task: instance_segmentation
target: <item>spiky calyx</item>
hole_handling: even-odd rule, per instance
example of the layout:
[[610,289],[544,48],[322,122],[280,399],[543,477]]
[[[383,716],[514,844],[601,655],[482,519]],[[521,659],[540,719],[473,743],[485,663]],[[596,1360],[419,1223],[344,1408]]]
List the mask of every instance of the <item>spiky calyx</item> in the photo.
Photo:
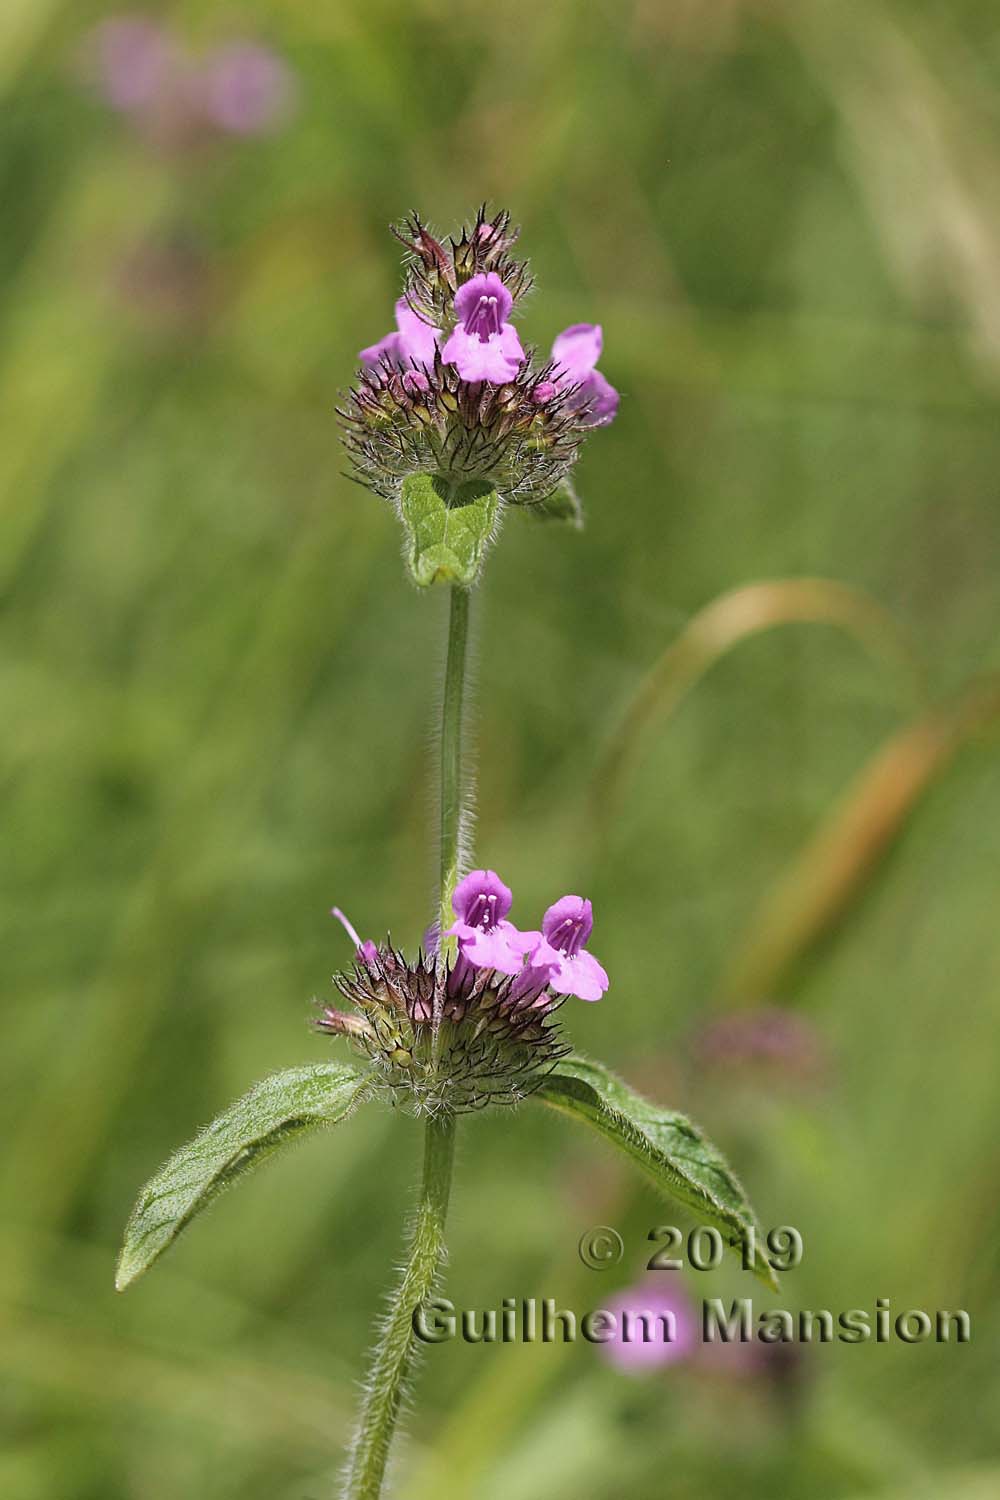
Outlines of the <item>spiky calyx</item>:
[[405,297],[413,311],[432,327],[441,327],[453,318],[454,298],[460,287],[475,276],[492,272],[500,277],[516,304],[532,286],[532,279],[526,262],[513,259],[508,253],[520,236],[520,228],[512,225],[510,213],[504,209],[489,219],[484,205],[480,209],[473,224],[463,226],[460,238],[449,237],[444,244],[431,235],[416,213],[412,213],[402,224],[393,228],[393,233],[407,251]]
[[384,498],[398,504],[402,483],[410,475],[430,472],[451,485],[482,480],[508,504],[539,504],[552,494],[573,467],[586,432],[573,405],[574,389],[555,389],[552,362],[536,370],[526,361],[512,381],[501,385],[464,382],[455,366],[443,364],[439,350],[432,364],[403,370],[387,362],[363,372],[338,411],[354,478]]
[[484,208],[456,236],[438,240],[415,213],[392,231],[407,250],[403,296],[396,304],[397,329],[362,352],[362,369],[337,408],[354,479],[399,507],[404,482],[412,475],[427,474],[451,488],[473,481],[485,484],[503,504],[543,506],[567,479],[588,431],[610,419],[601,406],[611,388],[592,368],[600,348],[600,328],[577,324],[568,333],[590,330],[589,364],[577,347],[538,364],[534,349],[523,347],[511,318],[533,282],[526,263],[510,255],[519,233],[505,210],[489,217]]
[[357,1007],[355,1015],[327,1006],[317,1025],[321,1031],[347,1036],[375,1066],[382,1086],[392,1099],[417,1114],[462,1113],[492,1105],[515,1105],[539,1086],[555,1062],[571,1050],[562,1040],[555,1016],[562,999],[545,991],[515,998],[515,980],[490,970],[462,971],[461,966],[441,969],[434,958],[420,953],[412,964],[388,942],[348,971],[333,976],[336,989]]

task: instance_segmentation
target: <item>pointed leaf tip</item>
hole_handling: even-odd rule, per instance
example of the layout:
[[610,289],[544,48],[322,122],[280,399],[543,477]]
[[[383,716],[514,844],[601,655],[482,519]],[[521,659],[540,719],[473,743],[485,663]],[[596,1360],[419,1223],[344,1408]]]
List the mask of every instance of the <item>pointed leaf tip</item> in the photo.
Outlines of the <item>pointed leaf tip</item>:
[[371,1076],[348,1064],[333,1062],[296,1068],[265,1078],[171,1157],[142,1190],[128,1222],[115,1278],[116,1289],[123,1292],[168,1248],[194,1217],[211,1203],[224,1188],[262,1162],[279,1147],[346,1118],[362,1099]]
[[733,1250],[741,1249],[746,1231],[754,1230],[754,1274],[773,1290],[778,1290],[777,1277],[758,1249],[763,1241],[744,1190],[723,1156],[685,1116],[647,1101],[601,1065],[575,1054],[558,1061],[534,1096],[553,1107],[585,1121],[628,1156],[665,1193],[720,1230]]

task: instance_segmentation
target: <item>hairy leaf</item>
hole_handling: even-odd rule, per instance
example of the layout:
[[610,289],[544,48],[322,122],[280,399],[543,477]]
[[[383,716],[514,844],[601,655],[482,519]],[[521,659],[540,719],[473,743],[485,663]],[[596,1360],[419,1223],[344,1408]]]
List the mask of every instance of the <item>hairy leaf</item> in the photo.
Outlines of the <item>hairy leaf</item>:
[[475,583],[497,519],[499,504],[497,496],[486,482],[472,481],[453,486],[438,476],[417,473],[403,482],[401,512],[407,532],[407,564],[414,580],[421,588],[439,582],[468,586]]
[[761,1237],[744,1191],[722,1155],[686,1117],[645,1100],[599,1064],[575,1054],[560,1060],[534,1095],[550,1105],[583,1120],[629,1156],[662,1191],[690,1209],[702,1219],[718,1228],[732,1248],[742,1255],[744,1243],[755,1249],[753,1270],[770,1287],[777,1288],[776,1277],[758,1249]]
[[294,1068],[264,1079],[177,1152],[166,1163],[142,1191],[127,1225],[116,1277],[116,1288],[123,1291],[165,1251],[194,1217],[214,1199],[218,1193],[281,1146],[345,1118],[360,1101],[368,1084],[368,1075],[353,1066],[337,1062]]

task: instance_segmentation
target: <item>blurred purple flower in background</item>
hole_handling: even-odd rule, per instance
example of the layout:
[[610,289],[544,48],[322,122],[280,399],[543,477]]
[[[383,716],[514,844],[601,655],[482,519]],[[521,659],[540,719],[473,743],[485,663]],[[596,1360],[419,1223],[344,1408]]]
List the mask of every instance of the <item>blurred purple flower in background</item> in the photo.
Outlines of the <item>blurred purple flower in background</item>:
[[122,14],[98,24],[88,35],[85,51],[86,70],[94,89],[110,108],[129,117],[139,133],[159,146],[177,146],[222,135],[247,137],[275,130],[290,116],[295,102],[296,82],[290,67],[273,50],[251,40],[234,39],[197,58],[162,23],[142,14]]
[[614,1314],[617,1321],[614,1337],[595,1346],[606,1360],[624,1373],[639,1375],[688,1359],[696,1350],[700,1342],[698,1315],[677,1274],[667,1271],[648,1277],[621,1291],[605,1303],[605,1310]]
[[219,48],[208,57],[202,76],[204,109],[207,117],[221,130],[238,135],[263,134],[278,128],[289,115],[294,104],[295,86],[290,69],[273,51],[256,43],[237,41]]
[[822,1039],[813,1023],[806,1017],[775,1006],[764,1006],[754,1010],[723,1016],[701,1028],[693,1040],[694,1058],[704,1068],[713,1069],[758,1067],[800,1081],[816,1079],[826,1073],[828,1060]]
[[124,113],[139,113],[152,107],[168,85],[169,76],[177,63],[176,49],[164,28],[151,18],[123,15],[101,23],[90,35],[91,51],[97,88],[111,108]]
[[803,1348],[798,1345],[711,1341],[703,1341],[700,1305],[692,1299],[677,1271],[663,1271],[648,1275],[605,1301],[603,1309],[616,1316],[615,1336],[594,1346],[600,1357],[624,1374],[641,1377],[655,1374],[676,1364],[685,1366],[685,1375],[721,1389],[721,1398],[729,1400],[737,1387],[751,1400],[772,1398],[785,1408],[795,1408],[808,1388],[809,1374]]

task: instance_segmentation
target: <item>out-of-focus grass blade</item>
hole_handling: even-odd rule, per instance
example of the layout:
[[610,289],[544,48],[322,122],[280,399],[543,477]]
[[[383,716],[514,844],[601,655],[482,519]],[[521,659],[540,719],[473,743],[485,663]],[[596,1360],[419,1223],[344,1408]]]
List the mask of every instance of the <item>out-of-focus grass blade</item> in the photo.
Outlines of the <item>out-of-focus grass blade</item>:
[[[26,274],[5,288],[5,296],[17,311],[5,336],[0,363],[0,587],[8,588],[45,519],[53,478],[85,436],[103,397],[116,350],[115,327],[100,299],[69,274],[67,245],[82,246],[103,194],[98,174],[84,168],[65,193],[44,243],[40,244]],[[0,22],[0,93],[3,81],[3,26]]]
[[0,1367],[6,1379],[73,1399],[85,1398],[93,1407],[110,1406],[167,1421],[181,1419],[216,1432],[232,1431],[244,1442],[251,1438],[267,1448],[296,1451],[306,1444],[322,1455],[332,1449],[347,1431],[349,1398],[346,1387],[312,1372],[299,1372],[280,1364],[223,1353],[196,1364],[192,1358],[148,1350],[140,1343],[67,1323],[65,1317],[36,1316],[8,1320],[0,1356]]
[[[861,187],[896,281],[917,306],[930,304],[943,283],[961,307],[971,331],[970,352],[996,372],[1000,358],[1000,280],[997,251],[1000,240],[1000,198],[997,194],[992,110],[982,109],[979,89],[962,86],[967,60],[948,32],[936,26],[922,39],[920,25],[908,25],[892,14],[892,7],[857,4],[838,5],[835,19],[827,5],[787,6],[782,20],[832,100],[843,124],[844,162]],[[935,291],[929,299],[926,266],[935,265]],[[899,184],[906,181],[906,212],[900,212]]]
[[833,625],[855,637],[873,656],[883,661],[896,681],[903,684],[909,702],[922,696],[922,674],[894,619],[873,599],[861,591],[836,580],[805,578],[762,581],[742,586],[721,595],[699,611],[649,670],[637,689],[603,757],[594,783],[595,803],[604,822],[617,806],[625,778],[654,719],[666,719],[715,663],[738,644],[763,631],[785,624],[818,623]]
[[58,12],[64,8],[63,0],[5,0],[0,12],[0,93],[4,90],[10,81],[17,77],[23,63]]
[[722,983],[720,993],[726,1004],[750,1002],[771,994],[787,971],[832,925],[861,890],[927,790],[969,739],[1000,717],[1000,676],[972,684],[955,703],[936,709],[891,737],[859,774],[824,823],[765,896]]
[[[56,1224],[90,1163],[128,1086],[130,1067],[142,1052],[170,987],[183,949],[177,920],[167,933],[163,923],[162,890],[172,879],[209,807],[239,821],[263,794],[300,705],[335,645],[356,597],[365,587],[372,541],[365,532],[332,524],[305,527],[262,602],[259,625],[236,667],[230,667],[214,701],[205,737],[238,744],[247,761],[213,761],[206,753],[192,758],[188,772],[179,775],[163,812],[161,838],[135,883],[82,1018],[89,1064],[88,1089],[70,1094],[66,1081],[78,1075],[73,1048],[50,1055],[48,1071],[6,1154],[0,1181],[15,1201],[32,1184],[33,1221],[42,1226]],[[319,599],[331,549],[342,534],[349,536],[354,569],[342,588],[323,596],[322,609],[300,610],[301,598]],[[60,1119],[59,1171],[44,1170],[39,1163],[53,1160],[52,1119]],[[241,727],[252,717],[263,727],[252,740]]]
[[865,1500],[993,1500],[1000,1491],[1000,1467],[990,1465],[981,1468],[931,1472],[907,1487],[863,1492]]

